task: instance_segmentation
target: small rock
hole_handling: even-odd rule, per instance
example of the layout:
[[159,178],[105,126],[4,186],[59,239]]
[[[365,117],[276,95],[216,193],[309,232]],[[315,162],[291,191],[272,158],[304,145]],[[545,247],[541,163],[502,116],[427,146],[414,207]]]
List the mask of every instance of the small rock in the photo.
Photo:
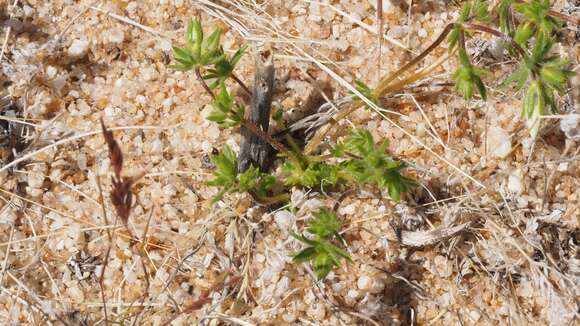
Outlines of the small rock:
[[499,127],[493,127],[488,131],[487,138],[487,143],[488,149],[493,157],[504,159],[510,154],[512,148],[510,135],[507,131]]
[[580,139],[580,114],[567,114],[564,118],[560,120],[560,128],[568,138],[573,139]]
[[103,33],[104,38],[106,42],[106,43],[113,44],[119,44],[123,42],[124,40],[124,33],[121,29],[113,28]]
[[372,279],[369,277],[365,275],[364,275],[358,278],[357,285],[360,290],[367,290],[371,288],[372,283]]
[[560,172],[564,172],[568,171],[569,167],[569,163],[568,162],[564,162],[559,164],[557,170]]
[[350,204],[350,205],[343,207],[342,206],[339,210],[339,214],[344,215],[352,215],[355,213],[356,209],[355,205],[354,204]]
[[448,261],[444,256],[439,255],[434,258],[434,259],[433,263],[436,270],[440,277],[445,278],[451,276],[452,272],[452,267],[451,269],[450,264]]
[[295,223],[296,219],[294,215],[290,212],[286,210],[282,210],[277,212],[274,214],[274,220],[280,230],[284,235],[288,234],[288,231],[291,230]]
[[68,49],[68,54],[72,57],[79,57],[85,55],[88,50],[89,46],[89,42],[86,40],[77,39],[73,41],[71,45]]
[[513,193],[516,194],[520,194],[523,190],[523,186],[521,174],[517,172],[514,174],[509,175],[508,180],[508,190]]
[[475,310],[473,310],[469,312],[469,316],[472,321],[476,322],[481,318],[481,314],[477,311]]

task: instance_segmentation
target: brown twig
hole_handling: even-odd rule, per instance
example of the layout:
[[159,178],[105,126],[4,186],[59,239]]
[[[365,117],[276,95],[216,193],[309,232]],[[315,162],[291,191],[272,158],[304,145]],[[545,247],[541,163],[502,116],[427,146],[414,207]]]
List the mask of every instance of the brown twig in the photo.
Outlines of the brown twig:
[[237,77],[233,72],[230,77],[245,91],[250,98],[254,96],[253,95],[250,89],[244,84],[242,80]]
[[490,27],[478,24],[471,23],[465,25],[464,24],[465,28],[485,33],[487,33],[500,38],[505,41],[508,42],[519,52],[522,57],[526,57],[527,55],[526,51],[510,36]]
[[[99,285],[103,304],[105,325],[109,324],[106,301],[106,296],[104,286],[104,275],[108,262],[113,242],[113,237],[108,227],[106,230],[109,242],[109,245],[103,261],[103,266],[99,278]],[[104,203],[104,198],[99,175],[96,176],[96,177],[99,194],[99,200],[102,210],[105,223],[107,225],[109,224],[106,209]],[[115,226],[117,220],[115,218]]]
[[[242,126],[246,128],[255,135],[271,145],[274,148],[280,152],[286,152],[287,150],[284,145],[273,138],[266,132],[265,132],[259,127],[251,121],[248,120],[243,117],[239,117],[241,121]],[[214,93],[207,84],[203,78],[201,74],[200,68],[195,68],[194,71],[198,80],[204,89],[215,101],[216,97]],[[252,92],[247,88],[243,82],[233,75],[231,76],[236,80],[253,98]]]
[[217,98],[211,89],[207,84],[203,78],[201,71],[199,67],[196,67],[194,70],[197,80],[198,80],[204,89],[212,98],[214,100]]
[[557,11],[551,10],[549,10],[548,13],[551,16],[559,18],[568,22],[576,25],[580,25],[580,18],[579,18],[562,13]]

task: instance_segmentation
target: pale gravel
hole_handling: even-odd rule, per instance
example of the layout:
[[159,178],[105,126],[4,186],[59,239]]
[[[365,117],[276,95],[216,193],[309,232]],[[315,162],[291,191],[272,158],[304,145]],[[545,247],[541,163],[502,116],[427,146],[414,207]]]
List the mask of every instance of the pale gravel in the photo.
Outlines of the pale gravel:
[[[246,292],[219,291],[202,310],[175,319],[174,325],[194,324],[206,315],[224,314],[252,324],[356,324],[364,321],[348,311],[358,312],[382,325],[406,325],[411,306],[419,323],[481,325],[514,323],[563,325],[574,317],[574,298],[579,295],[578,250],[573,244],[562,246],[571,251],[558,258],[561,271],[553,270],[547,279],[522,253],[534,255],[534,245],[553,244],[553,237],[570,242],[570,233],[579,231],[580,171],[576,157],[565,170],[559,167],[566,135],[558,131],[560,123],[568,136],[576,129],[568,119],[553,124],[544,141],[532,142],[520,119],[519,101],[493,91],[488,102],[462,100],[450,90],[420,103],[447,150],[432,136],[429,124],[411,102],[393,108],[407,116],[396,121],[435,151],[486,185],[491,191],[482,191],[371,111],[360,110],[349,118],[350,122],[370,130],[376,139],[390,139],[390,151],[410,162],[416,174],[438,200],[458,196],[455,200],[433,204],[429,193],[420,190],[403,204],[417,209],[412,217],[403,218],[392,202],[363,190],[341,200],[338,212],[349,230],[343,235],[355,262],[333,270],[324,284],[324,296],[314,284],[308,267],[292,264],[290,255],[301,247],[288,233],[302,230],[305,222],[318,207],[332,207],[341,194],[322,194],[293,188],[290,211],[266,212],[244,195],[230,195],[212,207],[209,200],[218,190],[205,185],[213,169],[207,165],[207,155],[225,143],[239,151],[237,131],[222,130],[204,118],[210,110],[209,99],[191,73],[174,72],[165,67],[172,41],[180,44],[186,20],[200,14],[206,27],[228,24],[208,16],[195,1],[107,1],[103,8],[173,37],[167,40],[93,10],[77,19],[54,52],[43,49],[83,7],[73,0],[24,1],[23,12],[49,36],[36,40],[25,34],[10,38],[11,62],[2,62],[3,71],[13,83],[7,91],[25,105],[28,116],[43,127],[39,147],[74,134],[98,130],[101,116],[109,126],[156,126],[160,128],[114,132],[125,154],[126,175],[148,174],[135,185],[135,203],[130,220],[130,231],[140,236],[151,213],[147,265],[151,283],[145,303],[153,305],[140,313],[140,324],[161,325],[174,315],[174,300],[183,308],[226,274],[248,275]],[[110,225],[115,215],[108,196],[110,164],[105,143],[99,134],[41,152],[18,169],[31,173],[0,174],[2,189],[15,193],[19,182],[26,182],[26,201],[3,192],[3,207],[0,217],[0,260],[33,292],[27,292],[5,275],[1,286],[31,303],[34,295],[71,324],[94,323],[104,317],[96,273],[87,280],[78,280],[66,262],[79,251],[103,259],[109,243],[98,198],[97,175],[101,181]],[[316,58],[338,62],[330,67],[348,81],[360,78],[370,85],[411,58],[405,51],[387,42],[383,44],[380,73],[376,68],[378,38],[323,5],[293,0],[273,2],[263,8],[289,35],[317,41],[313,44],[296,43]],[[121,318],[132,302],[139,303],[147,285],[137,248],[119,228],[104,277],[110,318]],[[459,14],[456,6],[445,12],[442,2],[419,4],[410,20],[396,5],[384,0],[387,35],[419,51]],[[298,111],[315,90],[302,72],[308,67],[319,79],[330,80],[313,65],[291,58],[297,54],[285,43],[275,43],[276,65],[287,77],[275,101],[290,112]],[[425,228],[477,220],[473,233],[420,250],[409,258],[396,242],[391,222],[398,220]],[[4,290],[0,295],[0,322],[29,324],[43,317]],[[374,10],[371,2],[339,0],[333,6],[374,27]],[[224,36],[227,51],[234,51],[244,40],[230,27]],[[243,58],[238,75],[251,85],[253,69],[250,55]],[[273,37],[242,16],[238,19],[253,28],[255,38]],[[546,176],[558,168],[549,197],[544,194]],[[438,72],[446,82],[456,63],[448,61]],[[442,47],[426,58],[425,67],[447,51]],[[200,250],[181,263],[182,259],[200,243]],[[497,79],[505,75],[507,67],[494,70]],[[550,219],[541,219],[559,209],[565,212]],[[560,282],[561,291],[553,291],[550,282]],[[340,131],[330,135],[330,142],[345,134]],[[337,309],[326,301],[346,305]],[[333,95],[345,95],[344,90],[336,89]],[[340,130],[351,126],[342,120]]]

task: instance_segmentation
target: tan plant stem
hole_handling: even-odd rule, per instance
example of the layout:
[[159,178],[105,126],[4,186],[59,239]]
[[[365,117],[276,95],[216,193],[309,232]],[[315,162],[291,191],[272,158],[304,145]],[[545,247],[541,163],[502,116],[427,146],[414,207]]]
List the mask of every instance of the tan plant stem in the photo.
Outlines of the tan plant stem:
[[445,40],[445,38],[455,26],[454,22],[446,26],[442,32],[434,42],[426,49],[416,57],[395,72],[384,78],[380,81],[378,86],[373,92],[374,97],[379,97],[385,94],[386,89],[392,81],[399,77],[402,74],[417,64]]

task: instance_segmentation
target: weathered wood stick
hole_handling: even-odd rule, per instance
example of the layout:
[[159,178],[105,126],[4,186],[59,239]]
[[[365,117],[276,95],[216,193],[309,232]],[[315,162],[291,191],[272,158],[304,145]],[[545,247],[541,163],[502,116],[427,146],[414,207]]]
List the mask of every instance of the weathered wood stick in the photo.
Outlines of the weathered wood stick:
[[[272,97],[274,85],[274,75],[273,56],[270,50],[260,51],[256,57],[256,69],[253,90],[253,95],[250,110],[246,112],[245,119],[249,121],[258,127],[266,134],[268,133],[271,108]],[[274,149],[265,141],[246,127],[242,125],[241,132],[242,140],[241,138],[240,152],[238,158],[238,171],[243,172],[253,165],[263,171],[267,171],[273,160]]]

